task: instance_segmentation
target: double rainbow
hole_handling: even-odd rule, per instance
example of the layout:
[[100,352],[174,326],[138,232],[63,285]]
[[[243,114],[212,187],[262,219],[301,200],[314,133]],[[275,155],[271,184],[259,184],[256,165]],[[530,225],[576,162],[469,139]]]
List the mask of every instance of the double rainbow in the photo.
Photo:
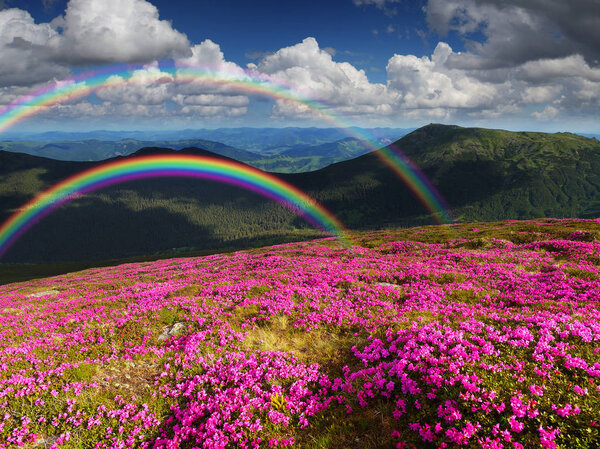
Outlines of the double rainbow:
[[[335,106],[313,99],[301,89],[267,76],[244,70],[225,70],[221,67],[217,68],[193,66],[181,66],[168,61],[156,68],[164,79],[150,79],[140,76],[139,70],[148,70],[145,66],[129,66],[109,67],[81,74],[46,86],[18,99],[0,109],[0,133],[17,123],[51,106],[88,95],[98,89],[116,87],[121,85],[169,82],[196,82],[217,87],[224,87],[249,94],[257,94],[299,105],[338,128],[344,128],[350,136],[357,138],[372,150],[379,150],[376,137],[355,127],[335,110]],[[316,224],[338,235],[343,234],[341,224],[328,212],[320,206],[310,206],[311,202],[306,195],[290,186],[281,183],[277,195],[272,188],[277,181],[260,171],[245,172],[248,178],[232,177],[232,166],[213,163],[210,173],[204,171],[208,166],[201,167],[196,164],[188,170],[180,164],[175,168],[169,164],[177,161],[157,158],[155,163],[148,165],[144,162],[134,168],[136,164],[126,165],[129,174],[121,176],[115,175],[112,170],[118,170],[114,164],[100,167],[68,179],[38,196],[0,227],[0,256],[5,251],[7,246],[51,210],[67,201],[69,197],[114,183],[151,176],[172,176],[200,176],[234,183],[258,191],[301,211]],[[449,208],[441,195],[414,163],[396,147],[389,146],[373,153],[403,181],[438,223],[448,223],[453,221]],[[95,180],[89,185],[85,183],[92,171]],[[266,184],[248,182],[251,177],[256,181],[262,179]],[[167,163],[161,170],[156,164]],[[282,196],[284,191],[289,193]]]
[[155,177],[188,177],[214,180],[242,187],[277,201],[305,217],[309,222],[333,235],[337,235],[347,242],[348,234],[342,223],[330,212],[302,191],[274,176],[251,167],[232,161],[202,156],[186,155],[159,155],[131,158],[100,165],[70,177],[41,193],[9,218],[0,228],[0,258],[9,247],[36,222],[61,205],[78,196],[114,184],[139,179]]

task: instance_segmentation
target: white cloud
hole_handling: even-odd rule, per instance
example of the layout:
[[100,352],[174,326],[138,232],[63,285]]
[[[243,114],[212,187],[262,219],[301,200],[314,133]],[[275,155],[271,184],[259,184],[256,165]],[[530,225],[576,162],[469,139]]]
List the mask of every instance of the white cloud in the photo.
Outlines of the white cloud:
[[[575,54],[582,54],[588,62],[598,65],[600,57],[600,9],[596,0],[517,0],[429,0],[426,9],[428,22],[431,29],[444,37],[449,31],[456,31],[466,39],[468,52],[453,58],[452,63],[461,68],[479,68],[512,67],[529,61],[560,58]],[[485,36],[482,42],[480,36],[474,35],[477,31]]]
[[190,95],[183,95],[179,94],[173,98],[176,103],[182,105],[218,106],[243,107],[247,107],[250,102],[248,97],[243,95],[216,95],[212,94]]
[[[351,107],[354,114],[367,113],[374,108],[381,110],[391,110],[391,106],[386,108],[390,101],[395,100],[388,93],[385,85],[369,82],[364,70],[359,70],[347,62],[335,62],[330,54],[319,47],[316,39],[310,37],[305,39],[300,43],[293,46],[283,48],[261,60],[258,65],[251,65],[253,69],[262,74],[267,75],[273,80],[291,86],[304,97],[335,105],[342,108]],[[275,115],[281,115],[292,114],[294,110],[298,116],[304,116],[307,112],[305,107],[282,101],[278,101],[274,111]]]
[[109,77],[107,86],[96,90],[96,96],[101,100],[113,103],[124,103],[148,105],[156,105],[163,104],[173,96],[171,84],[174,79],[170,74],[162,72],[156,64],[147,65],[144,69],[134,71],[127,80],[120,76],[113,76]]
[[48,24],[36,24],[28,11],[12,8],[0,11],[0,86],[30,85],[48,80],[54,77],[61,78],[68,76],[69,69],[48,59],[47,44],[49,40],[57,36],[57,32]]
[[176,65],[181,67],[184,71],[185,67],[202,68],[220,72],[224,75],[228,74],[236,77],[243,76],[244,72],[242,68],[233,62],[226,61],[224,55],[221,50],[219,45],[215,43],[210,39],[206,39],[201,43],[191,47],[191,55],[188,57],[176,59]]
[[545,103],[556,99],[558,95],[562,90],[562,86],[558,85],[544,85],[540,86],[536,86],[528,87],[522,92],[521,97],[524,103],[530,104],[534,104]]
[[146,0],[70,0],[64,16],[53,20],[53,25],[62,29],[62,33],[51,38],[48,45],[54,49],[57,59],[75,63],[142,62],[165,58],[188,55],[190,51],[188,37],[172,28],[171,22],[160,20],[157,8]]
[[576,100],[582,103],[582,106],[600,106],[600,82],[597,82],[584,79],[580,79],[578,83],[575,85],[573,94]]
[[[163,58],[173,58],[177,67],[176,74],[164,73],[154,61],[134,73],[129,80],[113,76],[114,84],[96,91],[100,104],[78,98],[56,107],[45,108],[44,116],[71,117],[134,116],[195,117],[241,117],[247,114],[256,98],[241,86],[225,80],[268,80],[291,88],[301,98],[320,101],[327,112],[331,109],[364,122],[382,120],[427,119],[450,121],[473,117],[495,118],[528,114],[539,120],[549,120],[579,112],[594,113],[600,104],[600,67],[592,61],[594,29],[585,21],[581,34],[570,28],[555,12],[559,0],[549,0],[547,11],[535,0],[428,0],[427,17],[431,30],[441,33],[455,31],[466,40],[466,52],[456,52],[446,43],[440,41],[431,56],[393,55],[387,63],[386,83],[372,83],[364,72],[351,63],[335,61],[352,53],[321,46],[311,36],[297,44],[269,53],[253,54],[258,60],[244,69],[226,58],[218,44],[208,39],[198,44],[190,44],[185,36],[159,17],[158,9],[146,0],[70,0],[64,15],[49,23],[36,24],[28,12],[14,8],[0,11],[0,104],[7,104],[27,91],[24,86],[40,87],[51,80],[67,78],[76,65],[105,62],[148,62]],[[272,110],[272,118],[305,118],[319,122],[322,116],[312,108],[301,103],[278,99]],[[386,0],[353,0],[357,6],[374,6],[390,14],[397,2]],[[395,22],[373,33],[398,32]],[[585,0],[573,0],[582,18]],[[485,35],[483,42],[469,40],[475,32]],[[213,78],[198,76],[201,70],[217,73]],[[554,26],[552,34],[544,27]]]
[[398,92],[402,98],[402,105],[407,108],[415,109],[424,108],[481,108],[490,106],[497,98],[497,87],[489,83],[482,82],[470,76],[462,70],[450,69],[446,66],[446,61],[454,53],[448,44],[440,42],[437,46],[431,58],[426,57],[418,58],[413,55],[394,55],[389,61],[387,66],[388,80],[388,88]]
[[[0,105],[7,105],[14,101],[18,99],[23,100],[31,93],[32,89],[31,87],[19,86],[11,86],[9,87],[0,87]],[[33,90],[40,88],[44,85],[40,84],[33,87]]]
[[28,85],[67,77],[73,65],[92,63],[131,62],[145,62],[162,58],[188,56],[192,54],[187,37],[174,29],[168,21],[160,20],[156,7],[144,0],[70,0],[64,15],[55,19],[50,23],[36,24],[30,14],[24,10],[15,8],[0,10],[0,86]]
[[[243,69],[236,64],[226,60],[218,45],[208,39],[192,48],[192,56],[176,60],[177,70],[174,75],[162,71],[156,62],[147,65],[142,69],[134,71],[127,80],[120,76],[109,77],[109,84],[96,92],[97,97],[112,107],[119,104],[127,105],[131,114],[139,109],[143,115],[147,115],[146,108],[140,106],[161,106],[171,101],[175,107],[169,110],[169,115],[229,117],[237,117],[246,114],[251,100],[245,95],[240,94],[240,89],[233,84],[229,86],[227,79],[236,80],[248,78]],[[206,73],[217,73],[207,78],[201,76]],[[210,80],[214,78],[225,83],[215,83]]]
[[537,119],[541,121],[546,121],[551,120],[557,117],[559,113],[559,109],[551,105],[547,105],[541,112],[533,112],[532,115]]
[[234,107],[218,106],[210,105],[212,106],[189,105],[181,108],[181,113],[185,115],[187,114],[196,116],[218,118],[237,117],[247,114],[247,108],[243,107]]
[[544,59],[529,61],[519,67],[519,73],[521,77],[530,81],[551,81],[557,78],[572,78],[576,77],[596,81],[600,81],[600,68],[593,68],[589,66],[581,55],[572,55],[564,58]]
[[232,84],[222,83],[224,84],[215,83],[198,75],[204,72],[210,73],[214,72],[219,79],[223,81],[230,80],[234,81],[239,80],[247,80],[249,78],[243,68],[236,64],[226,60],[220,48],[220,46],[209,39],[205,39],[202,43],[195,45],[191,48],[192,55],[190,57],[177,59],[175,62],[179,68],[176,74],[176,79],[183,81],[177,88],[177,93],[184,95],[218,94],[231,95],[238,95],[241,91]]

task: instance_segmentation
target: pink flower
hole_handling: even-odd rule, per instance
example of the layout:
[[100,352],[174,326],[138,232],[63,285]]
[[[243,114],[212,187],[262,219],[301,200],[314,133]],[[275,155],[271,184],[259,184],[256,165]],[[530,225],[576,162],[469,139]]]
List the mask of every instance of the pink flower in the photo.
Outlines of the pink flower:
[[530,390],[531,394],[538,396],[543,396],[544,387],[542,386],[534,385],[530,385]]
[[557,429],[553,429],[550,425],[545,430],[541,425],[538,430],[540,433],[540,441],[543,447],[550,449],[554,448],[557,446],[554,442],[556,435],[561,432]]

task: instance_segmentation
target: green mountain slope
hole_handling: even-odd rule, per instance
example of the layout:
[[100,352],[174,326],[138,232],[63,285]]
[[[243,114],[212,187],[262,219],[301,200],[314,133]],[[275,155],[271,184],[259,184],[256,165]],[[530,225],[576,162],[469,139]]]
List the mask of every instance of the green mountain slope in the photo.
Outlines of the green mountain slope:
[[[519,133],[497,130],[439,125],[428,125],[404,137],[393,144],[415,162],[444,196],[457,218],[464,221],[493,220],[508,218],[520,219],[538,217],[591,217],[600,215],[600,141],[571,134]],[[415,224],[422,222],[425,211],[405,186],[375,154],[371,153],[352,160],[339,163],[300,177],[287,179],[312,192],[315,197],[326,204],[352,227],[379,226],[385,223]]]
[[[258,240],[277,241],[317,235],[303,220],[281,205],[239,188],[208,181],[170,178],[129,182],[87,195],[66,205],[37,224],[6,253],[5,261],[104,259],[154,253],[174,249],[196,249],[251,245]],[[570,134],[518,133],[496,130],[430,125],[413,132],[394,143],[418,165],[442,193],[458,218],[465,221],[488,221],[509,218],[521,219],[547,216],[556,217],[587,217],[600,215],[600,141]],[[351,160],[338,163],[314,172],[280,175],[286,180],[312,195],[351,228],[365,228],[433,223],[427,212],[410,191],[373,152]],[[68,175],[88,167],[90,163],[63,162],[0,152],[0,220],[36,193]]]

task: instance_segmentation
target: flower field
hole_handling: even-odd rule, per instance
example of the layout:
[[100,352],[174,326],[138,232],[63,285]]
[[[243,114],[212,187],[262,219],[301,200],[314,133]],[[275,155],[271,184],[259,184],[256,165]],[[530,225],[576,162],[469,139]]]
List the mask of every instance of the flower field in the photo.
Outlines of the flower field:
[[331,238],[212,256],[164,260],[93,269],[56,277],[0,286],[0,447],[37,448],[260,448],[283,447],[318,448],[600,448],[600,224],[593,220],[554,220],[550,219],[389,230],[358,234],[350,248]]

